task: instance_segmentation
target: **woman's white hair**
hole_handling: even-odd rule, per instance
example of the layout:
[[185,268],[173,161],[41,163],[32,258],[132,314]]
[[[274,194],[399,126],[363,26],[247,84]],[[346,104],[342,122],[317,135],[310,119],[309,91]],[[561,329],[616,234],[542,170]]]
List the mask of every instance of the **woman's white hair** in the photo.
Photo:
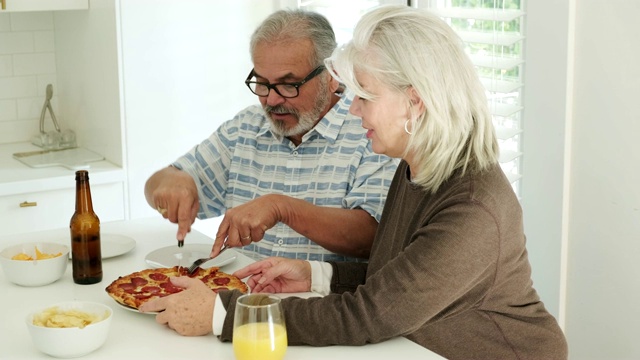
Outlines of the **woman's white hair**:
[[[468,171],[480,171],[498,162],[499,149],[484,89],[470,60],[464,51],[462,42],[455,32],[441,19],[427,11],[404,6],[389,5],[376,8],[365,14],[355,27],[353,38],[349,43],[337,49],[326,63],[335,77],[358,96],[375,102],[375,96],[361,87],[355,76],[356,71],[366,73],[393,90],[406,94],[407,107],[411,115],[409,128],[411,132],[405,154],[410,153],[414,161],[419,164],[417,173],[413,173],[414,182],[433,192],[457,170],[461,169],[462,174]],[[410,87],[414,89],[424,104],[426,110],[419,114],[414,111],[409,94]]]

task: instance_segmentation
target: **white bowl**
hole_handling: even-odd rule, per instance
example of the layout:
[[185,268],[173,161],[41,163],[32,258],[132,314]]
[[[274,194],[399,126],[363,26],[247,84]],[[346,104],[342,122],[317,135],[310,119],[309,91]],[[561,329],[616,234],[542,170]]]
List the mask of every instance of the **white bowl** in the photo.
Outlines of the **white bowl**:
[[[5,276],[11,282],[23,286],[42,286],[56,281],[65,273],[68,263],[69,247],[61,244],[48,242],[32,242],[9,246],[0,252],[0,260]],[[37,260],[12,260],[13,256],[22,253],[28,254],[35,259],[35,246],[41,253],[52,254],[62,253],[61,255],[53,258]]]
[[[79,357],[90,353],[101,347],[107,339],[113,314],[112,308],[100,303],[81,301],[70,301],[51,305],[36,311],[28,315],[26,319],[26,323],[33,342],[36,348],[40,351],[51,356],[61,358],[68,358]],[[104,318],[103,320],[93,323],[82,328],[77,327],[63,328],[57,328],[34,325],[33,322],[34,317],[53,307],[57,307],[62,311],[77,310]]]

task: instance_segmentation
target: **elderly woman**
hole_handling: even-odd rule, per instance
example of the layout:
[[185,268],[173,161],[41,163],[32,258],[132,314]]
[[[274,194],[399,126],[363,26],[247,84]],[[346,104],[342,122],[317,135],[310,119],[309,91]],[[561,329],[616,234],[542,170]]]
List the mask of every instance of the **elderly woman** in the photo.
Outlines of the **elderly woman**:
[[[368,263],[325,263],[268,257],[235,273],[242,278],[249,276],[248,284],[254,292],[293,292],[314,290],[325,293],[325,297],[309,299],[287,298],[283,302],[290,345],[361,345],[403,336],[447,358],[454,359],[567,359],[567,346],[565,338],[554,317],[548,313],[532,285],[520,205],[498,162],[498,146],[482,85],[458,38],[448,25],[430,13],[405,6],[384,6],[365,14],[356,27],[352,41],[336,51],[326,63],[334,76],[356,94],[349,111],[361,118],[375,152],[402,159],[394,178]],[[224,342],[232,339],[232,319],[238,292],[212,293],[196,280],[178,277],[172,281],[188,290],[146,304],[142,310],[164,310],[156,319],[185,335],[201,335],[214,331]]]

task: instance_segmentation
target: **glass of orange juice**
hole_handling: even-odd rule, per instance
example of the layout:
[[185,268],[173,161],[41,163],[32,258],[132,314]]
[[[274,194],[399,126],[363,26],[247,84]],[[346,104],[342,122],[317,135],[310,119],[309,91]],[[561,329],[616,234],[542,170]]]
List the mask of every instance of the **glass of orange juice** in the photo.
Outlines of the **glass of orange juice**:
[[233,341],[233,347],[236,360],[253,360],[257,359],[270,360],[283,360],[287,347],[287,336],[285,322],[280,298],[266,294],[248,294],[238,298],[235,310]]

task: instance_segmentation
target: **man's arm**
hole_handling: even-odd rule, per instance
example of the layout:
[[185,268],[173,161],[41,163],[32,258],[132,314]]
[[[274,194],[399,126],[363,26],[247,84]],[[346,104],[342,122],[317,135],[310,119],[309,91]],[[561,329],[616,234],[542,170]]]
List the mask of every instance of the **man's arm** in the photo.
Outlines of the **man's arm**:
[[306,201],[279,194],[267,194],[241,205],[228,210],[217,232],[212,254],[216,255],[226,238],[227,245],[233,247],[247,245],[261,240],[265,232],[280,222],[284,223],[300,234],[312,240],[321,246],[333,252],[355,257],[368,258],[375,233],[378,225],[377,220],[364,210],[358,209],[351,209],[333,208],[314,205]]
[[305,201],[284,196],[277,206],[281,208],[282,221],[300,234],[314,241],[325,248],[336,253],[363,258],[368,258],[378,224],[375,218],[362,209],[347,209],[316,206]]

